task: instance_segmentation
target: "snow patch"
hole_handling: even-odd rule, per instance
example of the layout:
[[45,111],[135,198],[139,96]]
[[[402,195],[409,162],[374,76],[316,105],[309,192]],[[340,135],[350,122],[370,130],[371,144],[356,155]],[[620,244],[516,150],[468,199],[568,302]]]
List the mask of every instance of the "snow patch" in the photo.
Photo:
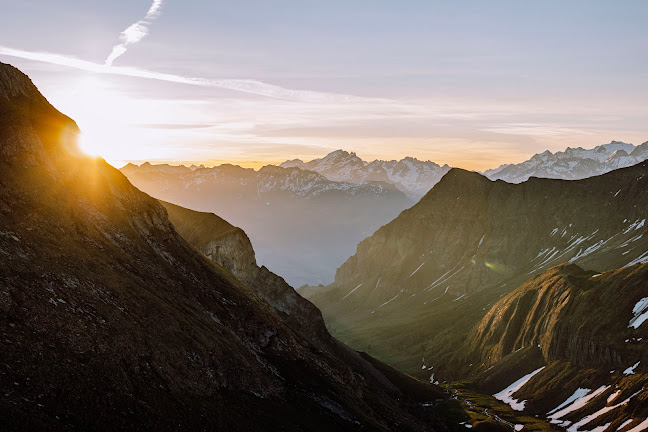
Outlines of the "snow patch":
[[409,278],[410,278],[424,265],[425,265],[426,262],[423,262],[419,267],[410,274]]
[[525,406],[526,400],[522,401],[517,401],[519,400],[513,398],[512,395],[522,388],[532,377],[545,368],[542,367],[522,377],[500,392],[492,396],[501,401],[510,405],[512,409],[518,411],[522,411]]
[[[586,416],[578,422],[574,424],[567,429],[567,432],[578,432],[579,427],[583,426],[588,424],[597,418],[617,408],[627,404],[631,399],[642,391],[643,391],[643,387],[641,390],[633,394],[629,397],[623,401],[617,404],[610,406],[606,406],[594,413]],[[596,431],[601,432],[609,427],[610,423],[605,424],[607,425],[600,426],[593,429],[588,432]],[[608,397],[608,404],[610,399]]]
[[602,386],[590,394],[591,389],[577,389],[573,395],[555,409],[551,411],[547,417],[553,425],[563,423],[560,419],[566,415],[579,409],[587,405],[590,401],[610,388],[610,386]]
[[633,422],[633,419],[628,419],[619,426],[616,430],[619,431],[628,425]]
[[639,432],[648,429],[648,418],[636,426],[631,429],[625,432]]
[[625,375],[632,375],[636,373],[635,371],[638,366],[640,363],[640,361],[628,368],[622,373]]
[[352,290],[345,296],[341,299],[343,300],[345,299],[355,291],[361,286],[362,286],[362,283],[361,283]]
[[634,316],[630,321],[628,327],[637,328],[643,324],[648,318],[648,297],[644,297],[635,304],[632,311]]

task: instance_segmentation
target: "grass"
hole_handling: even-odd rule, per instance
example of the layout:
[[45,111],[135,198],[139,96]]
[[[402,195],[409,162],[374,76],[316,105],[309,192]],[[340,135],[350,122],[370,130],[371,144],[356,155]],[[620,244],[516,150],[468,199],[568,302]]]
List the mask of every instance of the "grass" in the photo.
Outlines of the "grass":
[[465,387],[462,382],[458,382],[446,386],[462,403],[463,408],[469,417],[468,422],[477,430],[513,430],[513,425],[524,425],[523,431],[527,432],[536,431],[558,431],[563,430],[552,425],[543,419],[523,414],[512,409],[509,405],[505,404],[491,396],[476,392]]

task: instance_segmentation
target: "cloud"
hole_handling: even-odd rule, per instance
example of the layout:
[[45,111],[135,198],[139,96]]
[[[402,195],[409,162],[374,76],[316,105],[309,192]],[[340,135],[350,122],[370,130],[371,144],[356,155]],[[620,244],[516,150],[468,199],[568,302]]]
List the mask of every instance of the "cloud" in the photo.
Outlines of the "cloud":
[[199,129],[210,128],[215,126],[215,124],[175,124],[153,123],[147,124],[136,124],[132,126],[137,128],[152,129],[162,129],[171,130],[194,129]]
[[111,66],[115,60],[127,51],[127,46],[139,42],[148,35],[150,26],[157,16],[159,15],[163,0],[153,0],[153,2],[144,18],[136,22],[124,30],[120,35],[119,39],[121,43],[113,47],[112,51],[105,61],[105,66]]
[[[346,95],[304,90],[294,90],[255,80],[243,79],[210,79],[190,77],[147,70],[139,68],[115,66],[87,61],[75,57],[53,53],[26,51],[0,46],[0,55],[2,55],[63,66],[94,73],[126,76],[170,82],[203,87],[218,88],[286,100],[315,103],[344,103],[355,100],[360,101],[369,99]],[[373,99],[376,103],[380,99]]]

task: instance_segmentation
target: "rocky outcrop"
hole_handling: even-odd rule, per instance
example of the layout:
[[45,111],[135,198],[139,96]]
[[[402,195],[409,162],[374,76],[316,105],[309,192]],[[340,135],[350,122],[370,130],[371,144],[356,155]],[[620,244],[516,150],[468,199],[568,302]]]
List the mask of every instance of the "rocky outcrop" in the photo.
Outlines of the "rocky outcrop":
[[280,277],[264,267],[259,267],[256,262],[254,250],[250,241],[244,231],[236,227],[214,214],[193,211],[170,203],[162,202],[168,212],[170,220],[183,238],[212,260],[230,271],[241,281],[251,288],[274,308],[292,327],[308,336],[322,346],[328,347],[332,344],[332,340],[326,328],[320,311],[310,302],[304,299]]
[[546,361],[568,361],[581,368],[610,369],[624,369],[647,354],[645,344],[625,342],[648,337],[648,327],[633,328],[628,325],[633,317],[632,309],[648,292],[648,264],[633,266],[601,274],[594,271],[586,271],[573,264],[564,264],[551,269],[531,279],[494,305],[472,332],[468,343],[475,355],[479,354],[481,367],[487,368],[500,361],[506,356],[527,346],[539,346]]

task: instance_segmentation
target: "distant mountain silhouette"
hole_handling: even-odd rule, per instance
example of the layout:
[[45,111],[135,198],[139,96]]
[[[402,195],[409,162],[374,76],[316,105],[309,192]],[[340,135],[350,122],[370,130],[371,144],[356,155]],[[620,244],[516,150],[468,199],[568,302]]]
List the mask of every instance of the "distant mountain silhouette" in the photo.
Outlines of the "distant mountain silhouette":
[[349,153],[343,150],[337,150],[320,159],[316,159],[309,162],[304,162],[298,159],[284,162],[280,166],[285,168],[294,167],[316,172],[323,175],[330,180],[360,184],[371,181],[379,181],[392,184],[405,193],[413,200],[417,201],[431,189],[451,167],[447,165],[442,166],[430,161],[421,161],[415,158],[407,157],[401,160],[384,161],[380,160],[369,162],[364,161],[353,152]]
[[266,166],[257,171],[226,164],[211,168],[190,168],[182,166],[156,165],[146,163],[139,166],[130,164],[120,169],[135,186],[157,198],[195,210],[213,212],[229,220],[233,220],[246,231],[255,246],[258,260],[274,272],[280,274],[293,286],[332,282],[336,268],[352,255],[358,242],[398,215],[414,203],[392,185],[382,182],[359,184],[332,181],[319,174],[295,168],[286,169],[274,166]]
[[524,163],[503,165],[495,169],[485,171],[484,175],[493,180],[501,179],[511,183],[520,183],[532,177],[565,179],[570,180],[581,179],[598,175],[620,168],[631,166],[648,159],[648,142],[636,147],[634,145],[616,141],[607,144],[598,146],[592,149],[574,148],[568,148],[563,152],[552,153],[548,151],[535,155]]

